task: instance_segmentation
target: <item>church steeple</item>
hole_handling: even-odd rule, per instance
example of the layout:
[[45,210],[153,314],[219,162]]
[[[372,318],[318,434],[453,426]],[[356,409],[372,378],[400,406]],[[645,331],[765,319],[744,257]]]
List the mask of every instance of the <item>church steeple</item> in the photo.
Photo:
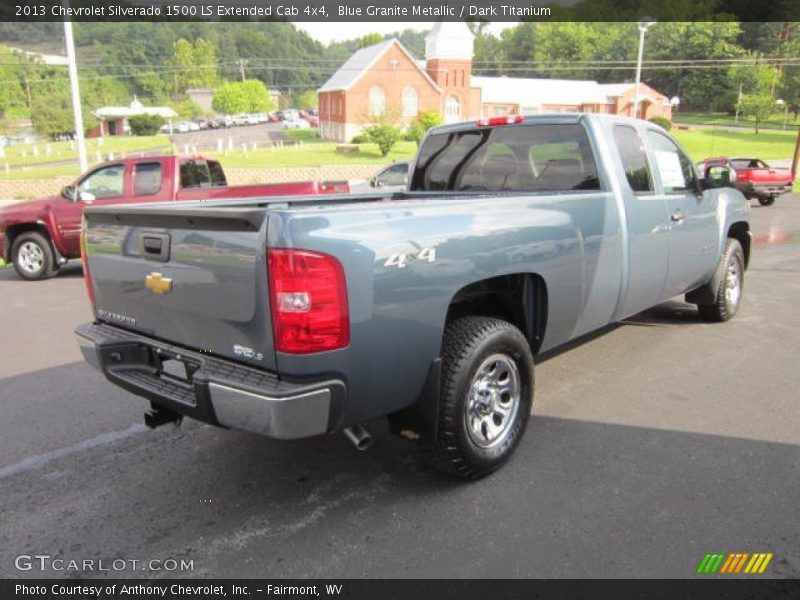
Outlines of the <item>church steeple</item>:
[[474,44],[474,36],[465,22],[450,22],[438,21],[426,38],[426,68],[431,77],[443,91],[441,110],[446,122],[454,122],[479,116],[479,96],[471,92],[471,72]]
[[467,25],[462,21],[452,22],[438,21],[426,38],[425,56],[427,60],[437,59],[473,60],[474,36]]

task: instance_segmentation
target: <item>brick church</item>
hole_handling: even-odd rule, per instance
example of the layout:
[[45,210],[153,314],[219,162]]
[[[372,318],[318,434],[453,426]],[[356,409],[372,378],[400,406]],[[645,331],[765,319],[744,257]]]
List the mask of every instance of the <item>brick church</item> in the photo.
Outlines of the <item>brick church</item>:
[[[410,124],[421,111],[436,110],[442,114],[446,123],[505,115],[562,112],[596,112],[632,115],[636,84],[601,84],[591,81],[472,76],[473,35],[465,23],[439,21],[426,38],[425,60],[417,60],[394,38],[355,52],[318,91],[321,136],[336,141],[349,141],[371,123],[385,115],[402,128]],[[671,107],[668,97],[641,83],[639,117],[648,119],[657,116],[671,118]]]

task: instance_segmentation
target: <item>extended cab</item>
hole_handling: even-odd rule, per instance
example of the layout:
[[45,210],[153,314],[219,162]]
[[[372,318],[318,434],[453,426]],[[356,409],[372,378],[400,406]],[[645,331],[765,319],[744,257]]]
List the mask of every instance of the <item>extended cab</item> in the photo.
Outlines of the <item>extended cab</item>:
[[83,356],[111,382],[151,401],[146,421],[151,427],[187,416],[219,426],[250,431],[276,438],[299,438],[343,430],[360,448],[370,444],[363,422],[385,415],[393,432],[424,444],[436,465],[467,480],[485,475],[506,462],[523,435],[533,403],[535,355],[679,295],[698,305],[700,316],[713,321],[729,320],[739,308],[750,251],[749,203],[730,183],[724,166],[699,179],[693,164],[669,134],[654,124],[610,115],[559,115],[502,118],[436,127],[425,137],[412,168],[407,193],[262,199],[213,204],[172,204],[90,208],[86,210],[85,276],[96,319],[76,329]]
[[0,210],[0,256],[13,264],[20,277],[31,280],[53,276],[66,261],[80,256],[79,239],[83,209],[88,205],[105,206],[126,203],[229,199],[250,197],[324,194],[347,191],[347,183],[298,182],[241,186],[229,186],[220,162],[200,157],[163,156],[123,159],[107,162],[91,169],[73,185],[65,187],[58,196],[26,202],[19,202]]

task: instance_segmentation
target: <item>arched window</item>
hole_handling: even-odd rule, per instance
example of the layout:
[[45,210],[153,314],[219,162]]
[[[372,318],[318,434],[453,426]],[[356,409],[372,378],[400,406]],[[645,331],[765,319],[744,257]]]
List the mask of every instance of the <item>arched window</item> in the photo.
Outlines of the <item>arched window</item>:
[[445,105],[445,122],[455,122],[461,120],[461,103],[457,95],[452,95],[447,98]]
[[402,115],[405,117],[416,117],[418,113],[418,94],[415,88],[409,86],[404,88],[402,95]]
[[369,93],[369,112],[370,116],[378,117],[383,115],[385,111],[385,91],[381,86],[375,85],[370,88]]

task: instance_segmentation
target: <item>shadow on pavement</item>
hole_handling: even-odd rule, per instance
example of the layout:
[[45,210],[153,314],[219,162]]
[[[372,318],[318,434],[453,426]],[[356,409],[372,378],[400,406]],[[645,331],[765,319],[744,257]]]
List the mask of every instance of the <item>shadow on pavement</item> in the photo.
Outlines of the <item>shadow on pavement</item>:
[[[535,416],[515,456],[504,469],[481,481],[466,485],[443,476],[424,464],[415,446],[390,435],[382,424],[371,424],[377,442],[370,452],[357,453],[340,434],[284,443],[187,421],[179,431],[169,425],[72,452],[1,479],[4,529],[0,573],[5,576],[60,576],[64,573],[12,573],[13,555],[34,550],[68,557],[193,558],[193,576],[370,577],[691,577],[706,552],[775,552],[770,576],[797,577],[800,573],[800,446],[739,438]],[[96,383],[78,400],[69,386],[61,387],[61,401],[35,407],[27,422],[18,416],[14,426],[25,436],[47,440],[47,424],[36,425],[47,411],[67,411],[83,403],[93,408],[80,415],[94,435],[110,432],[109,426],[92,428],[92,419],[100,421],[109,388]],[[40,373],[3,380],[21,390]],[[121,417],[111,428],[126,430],[132,422]],[[89,368],[70,365],[52,371]],[[82,573],[86,576],[115,576],[107,573]]]

